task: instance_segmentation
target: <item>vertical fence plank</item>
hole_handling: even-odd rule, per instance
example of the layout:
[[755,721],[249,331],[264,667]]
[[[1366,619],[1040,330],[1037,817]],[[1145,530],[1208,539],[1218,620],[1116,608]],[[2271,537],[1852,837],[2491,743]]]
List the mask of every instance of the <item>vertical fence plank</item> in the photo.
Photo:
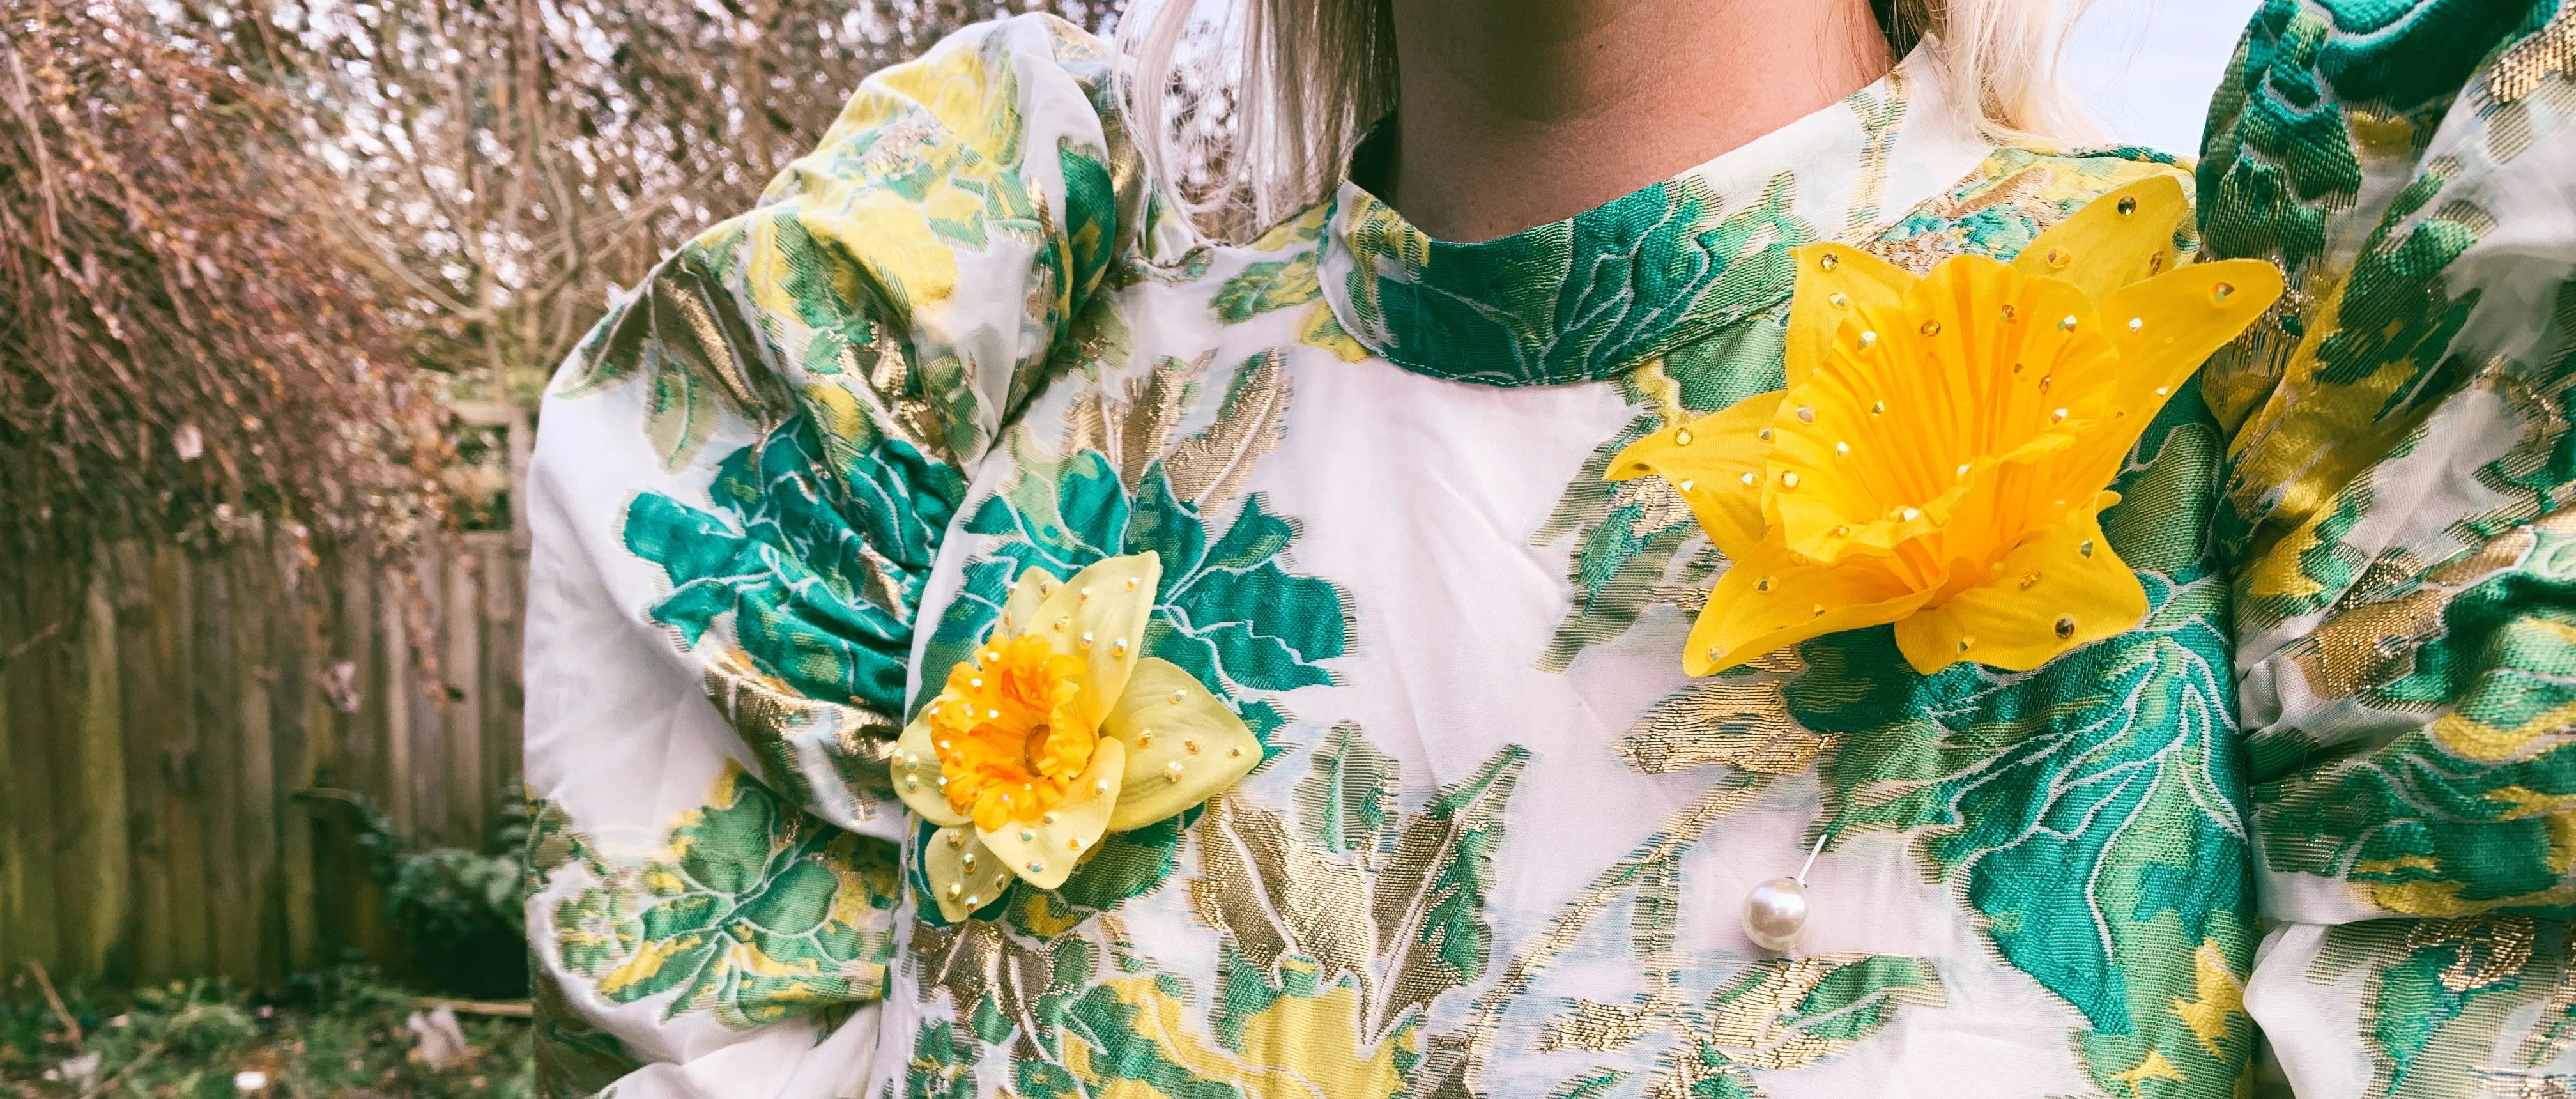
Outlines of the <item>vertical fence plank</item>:
[[59,905],[62,834],[56,799],[60,780],[54,769],[54,751],[63,722],[52,688],[57,676],[56,641],[65,624],[58,617],[59,576],[36,572],[16,595],[16,621],[8,670],[13,701],[9,764],[17,775],[18,815],[27,857],[19,960],[36,959],[57,970],[62,967],[67,929]]
[[[353,554],[345,594],[343,653],[360,671],[361,694],[358,712],[343,727],[352,765],[343,784],[376,797],[402,828],[409,803],[395,777],[404,773],[394,745],[408,743],[408,710],[403,694],[408,657],[404,651],[399,592],[391,570],[378,568],[366,554]],[[383,893],[355,848],[342,843],[341,894],[346,900],[345,945],[370,958],[389,958],[394,942],[382,909]]]
[[123,699],[121,761],[127,789],[127,830],[132,877],[131,976],[140,981],[159,981],[180,975],[173,958],[171,886],[161,747],[177,720],[171,690],[173,676],[158,627],[165,615],[155,599],[156,572],[149,548],[130,540],[115,547],[117,646]]
[[452,698],[450,686],[442,669],[446,592],[443,545],[425,532],[407,573],[410,601],[406,608],[405,624],[411,628],[409,656],[412,666],[409,679],[411,708],[410,789],[412,800],[412,837],[422,842],[454,843],[447,806],[446,725]]
[[[480,633],[482,648],[484,728],[483,786],[501,796],[522,796],[511,787],[521,772],[521,635],[518,625],[525,598],[520,557],[511,550],[508,534],[480,533],[475,535],[481,567]],[[489,804],[495,813],[503,807],[496,801]]]
[[442,629],[445,654],[441,669],[447,688],[448,707],[443,724],[445,736],[444,777],[448,840],[457,844],[480,845],[490,816],[489,791],[482,780],[483,693],[478,557],[458,544],[447,555]]
[[0,967],[14,965],[30,948],[25,939],[31,929],[31,914],[26,910],[31,862],[28,849],[28,833],[19,820],[20,798],[17,791],[19,768],[12,746],[10,655],[19,642],[15,610],[16,594],[0,586]]
[[228,562],[212,558],[195,564],[203,597],[200,609],[198,671],[201,744],[197,764],[202,780],[201,814],[204,857],[209,868],[212,973],[248,978],[256,967],[256,934],[252,911],[254,886],[238,864],[243,812],[244,699],[250,688],[243,680],[240,649],[246,642],[240,614],[249,607],[249,600],[236,600]]
[[277,711],[278,769],[274,807],[280,875],[281,940],[275,965],[280,976],[311,970],[320,960],[314,884],[314,827],[309,807],[293,795],[316,784],[317,756],[329,730],[329,703],[322,689],[323,662],[315,596],[325,586],[304,560],[304,546],[290,542],[275,550],[290,580],[281,591],[277,620],[281,655],[276,681],[280,700]]
[[275,767],[272,721],[276,660],[274,647],[277,604],[274,567],[254,551],[229,553],[226,563],[241,614],[234,619],[233,676],[239,685],[240,739],[236,760],[239,806],[230,845],[233,873],[241,880],[245,893],[237,968],[228,972],[246,981],[264,981],[284,976],[272,969],[272,959],[282,953],[283,921],[277,910]]
[[124,955],[131,916],[127,797],[122,754],[122,702],[118,672],[116,619],[106,569],[93,569],[80,610],[79,680],[81,691],[80,721],[73,731],[74,779],[83,806],[69,862],[85,901],[81,954],[71,960],[76,974],[121,977],[129,961]]
[[202,797],[199,762],[200,725],[198,639],[201,615],[195,569],[183,551],[165,545],[154,556],[155,597],[167,600],[155,635],[171,678],[167,689],[177,720],[160,734],[165,738],[150,765],[160,769],[162,777],[161,815],[170,883],[171,964],[178,975],[211,973],[214,956],[208,912],[210,901],[200,805]]
[[396,829],[406,835],[416,834],[414,787],[412,780],[412,664],[406,619],[407,594],[398,570],[386,569],[381,577],[380,589],[381,641],[377,647],[382,664],[381,682],[385,779],[381,792]]

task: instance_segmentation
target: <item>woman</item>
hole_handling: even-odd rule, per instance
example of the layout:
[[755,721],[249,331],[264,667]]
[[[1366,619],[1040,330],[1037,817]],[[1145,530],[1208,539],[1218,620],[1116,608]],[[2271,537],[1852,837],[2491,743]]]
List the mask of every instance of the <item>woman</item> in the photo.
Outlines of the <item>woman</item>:
[[[2223,1096],[2251,1087],[2258,1028],[2299,1095],[2564,1095],[2576,1066],[2576,755],[2563,715],[2576,681],[2567,499],[2576,25],[2550,2],[2272,0],[2245,35],[2196,172],[2142,149],[2069,150],[2038,8],[2009,0],[1915,4],[1251,3],[1230,157],[1197,169],[1159,93],[1122,107],[1111,52],[1064,23],[1032,16],[974,28],[872,81],[758,208],[693,240],[615,311],[558,376],[538,448],[528,716],[541,1058],[550,1090],[762,1095]],[[1133,86],[1165,90],[1187,4],[1135,24]]]

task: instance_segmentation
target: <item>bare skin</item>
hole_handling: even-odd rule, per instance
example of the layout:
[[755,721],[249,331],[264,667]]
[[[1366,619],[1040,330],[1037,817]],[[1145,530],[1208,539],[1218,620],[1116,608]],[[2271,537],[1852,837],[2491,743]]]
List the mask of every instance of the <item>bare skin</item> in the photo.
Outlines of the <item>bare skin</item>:
[[1434,239],[1479,242],[1568,217],[1709,160],[1832,103],[1879,78],[1895,63],[1864,0],[1393,0],[1400,92],[1388,202]]

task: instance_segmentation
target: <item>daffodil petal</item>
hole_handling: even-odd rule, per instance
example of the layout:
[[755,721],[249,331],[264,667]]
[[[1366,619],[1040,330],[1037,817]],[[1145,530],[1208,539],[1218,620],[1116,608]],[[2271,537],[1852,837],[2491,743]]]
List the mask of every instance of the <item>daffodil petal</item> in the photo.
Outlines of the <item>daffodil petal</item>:
[[1081,700],[1084,718],[1096,727],[1113,708],[1142,649],[1145,628],[1156,597],[1160,574],[1158,554],[1151,551],[1107,558],[1090,564],[1055,587],[1037,609],[1034,632],[1044,635],[1058,652],[1078,656],[1088,662]]
[[1103,733],[1126,744],[1125,775],[1108,826],[1111,831],[1127,831],[1170,817],[1233,785],[1262,761],[1261,743],[1233,711],[1179,666],[1151,657],[1138,663],[1118,704],[1103,725]]
[[2176,178],[2161,174],[2121,187],[2088,203],[2030,242],[2012,264],[2026,274],[2065,281],[2096,301],[2125,286],[2179,266],[2186,257],[2174,253],[2173,237],[2177,228],[2190,213],[2189,202]]
[[991,636],[998,640],[1033,632],[1038,622],[1038,610],[1044,599],[1056,584],[1055,578],[1040,567],[1027,567],[1020,572],[1003,606]]
[[[2247,258],[2199,263],[2122,288],[2109,296],[2101,308],[2102,319],[2122,360],[2119,391],[2112,399],[2124,406],[2154,408],[2213,354],[2253,325],[2278,299],[2285,288],[2279,270],[2269,262]],[[2131,426],[2132,436],[2143,430],[2143,423]]]
[[968,824],[969,816],[952,809],[942,791],[942,767],[934,746],[928,721],[924,718],[913,721],[899,736],[890,766],[893,784],[900,799],[923,819],[942,828]]
[[1893,622],[1911,614],[1934,594],[1931,588],[1920,589],[1869,561],[1851,561],[1831,566],[1799,563],[1774,539],[1757,552],[1739,560],[1720,577],[1686,644],[1683,669],[1692,676],[1711,674],[1825,634]]
[[1963,493],[1976,491],[1969,473],[1978,466],[2030,461],[2071,444],[2087,394],[2104,388],[2116,372],[2117,356],[2088,303],[2065,283],[2033,278],[1981,256],[1949,259],[1910,287],[1899,304],[1854,305],[1817,369],[1780,406],[1766,489],[1769,514],[1777,515],[1790,550],[1816,561],[1890,555],[1895,545],[1941,526]]
[[933,898],[943,918],[951,922],[962,921],[1001,895],[1013,876],[999,855],[986,848],[970,828],[947,827],[939,829],[922,848],[922,868]]
[[1796,272],[1784,357],[1787,388],[1795,389],[1822,358],[1834,334],[1855,306],[1894,306],[1917,279],[1914,275],[1857,248],[1837,242],[1805,245],[1793,251]]
[[2004,556],[1990,579],[1897,624],[1897,644],[1913,668],[1927,675],[1965,659],[2012,671],[2032,670],[2070,649],[2122,633],[2142,622],[2149,606],[2137,578],[2101,535],[2097,512],[2119,498],[2107,491],[2056,523],[2033,531]]
[[1039,888],[1052,889],[1060,886],[1075,867],[1081,855],[1095,845],[1105,831],[1117,800],[1125,764],[1126,746],[1113,738],[1102,738],[1085,772],[1077,779],[1067,797],[1035,822],[1012,822],[995,831],[978,831],[978,838],[1005,863],[1011,873]]
[[1715,545],[1723,552],[1734,553],[1759,542],[1763,526],[1761,475],[1771,444],[1757,434],[1770,423],[1781,394],[1769,393],[1747,398],[1721,411],[1694,420],[1678,428],[1657,431],[1623,449],[1611,462],[1604,479],[1618,481],[1649,475],[1661,475],[1687,503]]

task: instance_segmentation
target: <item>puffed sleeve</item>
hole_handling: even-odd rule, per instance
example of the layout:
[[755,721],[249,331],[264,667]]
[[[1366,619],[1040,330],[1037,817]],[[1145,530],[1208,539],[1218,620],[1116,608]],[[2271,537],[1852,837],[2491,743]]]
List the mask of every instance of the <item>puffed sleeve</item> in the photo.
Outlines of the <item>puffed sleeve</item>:
[[1114,113],[1107,49],[1064,21],[1031,15],[969,29],[865,83],[819,145],[774,181],[757,207],[690,240],[619,303],[561,368],[545,401],[530,486],[533,539],[526,675],[527,778],[534,806],[528,914],[543,1083],[549,1094],[823,1096],[862,1076],[874,1049],[874,1010],[890,957],[903,809],[888,786],[887,757],[901,723],[918,606],[944,533],[986,449],[1046,378],[1049,360],[1121,251],[1136,248],[1149,201]]
[[2576,915],[2576,381],[2576,7],[2551,0],[2416,0],[2363,6],[2331,0],[2269,0],[2255,19],[2213,108],[2199,179],[2206,252],[2279,262],[2291,289],[2267,321],[2208,365],[2203,388],[2232,440],[2218,523],[2233,576],[2241,707],[2254,810],[2257,894],[2270,927],[2243,998],[2300,1099],[2565,1095],[2576,1080],[2576,981],[2568,921]]

